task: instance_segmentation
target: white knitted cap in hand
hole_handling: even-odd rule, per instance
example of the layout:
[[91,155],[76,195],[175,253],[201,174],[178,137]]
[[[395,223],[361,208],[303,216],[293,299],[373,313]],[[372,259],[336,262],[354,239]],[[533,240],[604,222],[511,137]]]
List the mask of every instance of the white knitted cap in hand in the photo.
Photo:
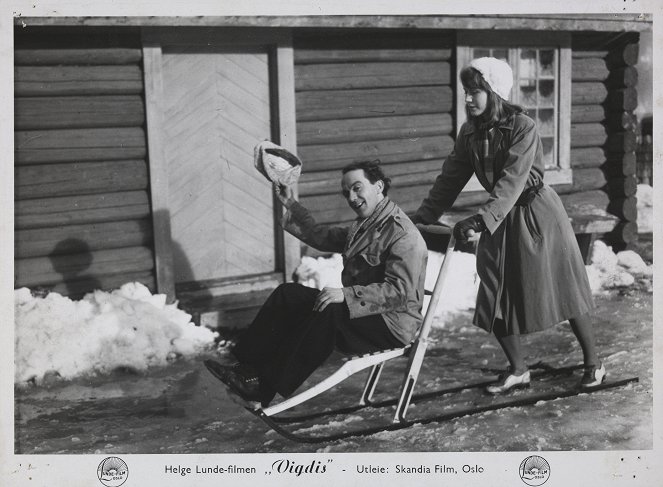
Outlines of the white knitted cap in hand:
[[269,141],[262,141],[254,147],[254,166],[259,171],[270,181],[280,185],[291,186],[297,183],[299,177],[301,172],[302,162],[298,157],[282,147]]
[[475,59],[470,62],[469,66],[479,71],[492,90],[505,100],[508,100],[511,89],[513,85],[513,73],[509,64],[504,61],[491,57],[483,57]]

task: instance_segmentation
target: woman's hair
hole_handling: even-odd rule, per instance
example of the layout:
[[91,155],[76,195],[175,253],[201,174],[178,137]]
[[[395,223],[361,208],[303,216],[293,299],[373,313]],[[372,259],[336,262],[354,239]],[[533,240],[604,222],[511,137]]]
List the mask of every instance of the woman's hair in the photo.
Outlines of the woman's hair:
[[485,91],[488,95],[486,109],[482,115],[477,117],[471,116],[466,107],[466,111],[467,119],[472,121],[477,127],[492,126],[504,122],[513,115],[517,113],[524,113],[525,111],[521,106],[511,103],[503,99],[493,91],[489,84],[485,80],[479,71],[471,67],[466,67],[461,70],[460,75],[461,83],[466,91],[478,89]]
[[380,165],[380,159],[375,159],[377,160],[353,162],[342,168],[342,174],[345,174],[351,171],[362,169],[366,178],[373,184],[381,180],[383,183],[383,187],[382,194],[386,196],[391,185],[391,179],[385,176]]

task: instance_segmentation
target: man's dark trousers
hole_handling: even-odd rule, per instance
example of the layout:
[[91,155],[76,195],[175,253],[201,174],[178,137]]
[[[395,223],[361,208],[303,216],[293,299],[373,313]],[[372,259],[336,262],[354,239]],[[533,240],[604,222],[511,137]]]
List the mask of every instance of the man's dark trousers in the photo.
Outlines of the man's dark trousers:
[[390,331],[380,315],[350,319],[346,303],[331,303],[321,312],[312,311],[315,300],[320,291],[295,283],[281,284],[268,298],[252,323],[240,339],[233,352],[240,363],[250,366],[258,372],[262,401],[270,402],[277,392],[285,397],[290,395],[329,357],[335,348],[347,354],[360,354],[404,346]]

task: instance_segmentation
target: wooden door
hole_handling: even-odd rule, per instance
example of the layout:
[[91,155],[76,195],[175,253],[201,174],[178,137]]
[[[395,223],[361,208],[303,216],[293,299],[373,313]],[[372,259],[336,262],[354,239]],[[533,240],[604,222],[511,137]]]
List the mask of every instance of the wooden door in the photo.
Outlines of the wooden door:
[[164,155],[168,180],[168,201],[172,241],[174,281],[178,283],[273,272],[275,268],[275,233],[273,199],[270,184],[253,168],[253,148],[259,141],[271,138],[269,73],[268,52],[244,48],[240,51],[203,50],[199,47],[164,47],[162,58]]

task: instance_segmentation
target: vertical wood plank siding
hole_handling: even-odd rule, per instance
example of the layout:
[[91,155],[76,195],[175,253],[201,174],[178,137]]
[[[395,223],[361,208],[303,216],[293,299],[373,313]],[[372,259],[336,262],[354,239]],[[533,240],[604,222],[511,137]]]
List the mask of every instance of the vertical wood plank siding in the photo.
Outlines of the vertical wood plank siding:
[[315,218],[324,223],[338,223],[352,220],[354,215],[340,194],[340,169],[351,161],[380,159],[388,176],[394,181],[389,195],[409,213],[415,210],[429,189],[453,143],[454,123],[452,117],[453,104],[452,73],[453,37],[446,33],[437,33],[435,37],[382,37],[378,35],[320,36],[315,39],[295,38],[295,83],[298,153],[304,163],[298,191],[302,203],[313,211]]
[[15,43],[15,287],[41,287],[76,297],[95,289],[112,289],[130,281],[139,281],[154,290],[153,240],[148,192],[149,188],[146,156],[144,95],[139,38],[135,33],[110,29],[98,30],[92,35],[60,28],[40,28],[16,34]]

